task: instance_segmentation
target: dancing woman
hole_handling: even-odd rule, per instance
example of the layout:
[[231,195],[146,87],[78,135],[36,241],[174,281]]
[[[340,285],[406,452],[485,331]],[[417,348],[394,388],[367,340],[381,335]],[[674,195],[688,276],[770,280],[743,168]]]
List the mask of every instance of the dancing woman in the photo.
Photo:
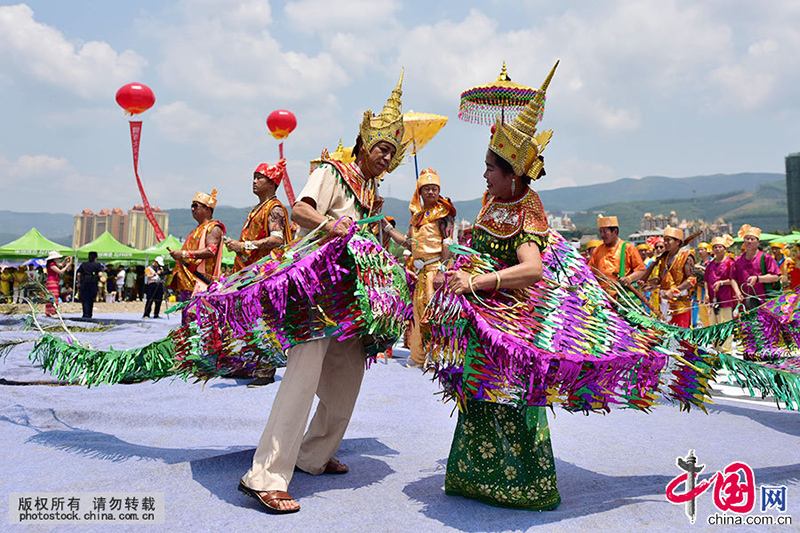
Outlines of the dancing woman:
[[[555,70],[555,66],[532,102],[513,123],[497,125],[486,154],[484,175],[487,185],[483,207],[474,224],[472,246],[474,250],[491,256],[508,266],[500,270],[471,275],[463,270],[454,270],[447,273],[448,288],[456,294],[488,292],[504,289],[521,289],[542,280],[542,252],[548,243],[548,223],[538,194],[529,188],[530,181],[544,174],[541,152],[552,132],[535,137],[535,129],[544,106],[545,91]],[[553,510],[560,502],[545,407],[529,407],[523,410],[511,405],[468,398],[460,413],[447,465],[445,488],[447,493],[476,498],[493,505],[541,510]],[[464,376],[479,365],[479,358],[465,363]]]

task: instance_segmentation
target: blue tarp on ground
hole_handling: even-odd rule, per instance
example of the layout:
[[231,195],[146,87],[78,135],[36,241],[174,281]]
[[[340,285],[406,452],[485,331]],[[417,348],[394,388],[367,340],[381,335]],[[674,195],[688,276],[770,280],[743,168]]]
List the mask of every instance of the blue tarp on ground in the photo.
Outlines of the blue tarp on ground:
[[[204,386],[173,380],[87,389],[79,386],[0,385],[0,524],[9,524],[9,492],[160,492],[165,494],[165,525],[117,525],[114,530],[193,531],[418,532],[561,531],[720,531],[706,522],[715,512],[711,490],[697,501],[697,524],[690,525],[682,506],[668,503],[664,487],[679,473],[675,460],[694,448],[705,477],[738,460],[754,468],[756,485],[787,486],[787,514],[800,524],[800,413],[777,411],[769,401],[740,400],[741,391],[728,387],[707,415],[699,411],[684,414],[671,405],[658,406],[651,414],[617,410],[606,416],[573,414],[561,410],[549,415],[562,504],[555,511],[540,513],[491,507],[470,499],[444,495],[445,464],[456,420],[450,416],[454,405],[438,402],[435,385],[417,369],[405,368],[403,359],[392,359],[388,365],[378,363],[367,371],[354,416],[337,457],[352,468],[346,476],[314,476],[296,473],[289,491],[303,506],[299,514],[280,516],[266,515],[255,502],[236,491],[238,480],[248,468],[278,385],[255,389],[245,388],[246,380],[216,379]],[[95,315],[119,323],[111,331],[75,334],[99,348],[138,346],[162,337],[179,320],[141,321],[134,315]],[[0,366],[0,377],[8,382],[56,382],[26,360],[30,345],[18,346]],[[34,333],[19,333],[20,317],[0,317],[0,338],[32,337]],[[60,526],[58,531],[86,531],[87,525]],[[758,531],[793,529],[759,526]],[[762,516],[757,504],[751,516]],[[408,351],[395,349],[396,354],[405,357]]]

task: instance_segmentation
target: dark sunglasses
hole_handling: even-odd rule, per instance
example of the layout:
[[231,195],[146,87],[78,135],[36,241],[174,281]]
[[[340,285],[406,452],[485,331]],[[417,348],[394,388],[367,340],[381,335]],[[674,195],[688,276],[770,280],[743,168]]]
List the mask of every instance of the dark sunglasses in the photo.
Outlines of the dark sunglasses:
[[195,202],[194,201],[191,205],[191,208],[197,208],[201,206],[202,204]]

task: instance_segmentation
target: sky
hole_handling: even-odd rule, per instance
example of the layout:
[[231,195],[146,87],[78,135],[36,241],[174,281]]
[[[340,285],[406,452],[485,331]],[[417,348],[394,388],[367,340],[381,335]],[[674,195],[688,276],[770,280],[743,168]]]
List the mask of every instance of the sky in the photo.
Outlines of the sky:
[[[538,88],[557,58],[561,62],[547,93],[546,109],[539,129],[555,130],[545,154],[547,176],[534,184],[540,190],[656,175],[675,177],[738,172],[785,172],[784,157],[800,149],[800,0],[616,0],[590,1],[492,0],[301,0],[287,1],[185,0],[181,1],[33,0],[23,3],[0,1],[0,189],[0,210],[78,214],[82,209],[128,208],[141,202],[133,171],[128,120],[114,98],[118,88],[130,82],[146,83],[155,93],[156,104],[140,116],[143,123],[139,168],[150,203],[165,208],[188,207],[195,192],[219,189],[219,204],[244,208],[257,202],[251,190],[252,173],[259,163],[277,161],[278,142],[268,135],[265,119],[275,109],[288,109],[297,116],[298,127],[284,143],[291,183],[298,193],[308,177],[309,163],[325,148],[353,144],[364,109],[380,111],[404,67],[403,110],[448,115],[449,123],[417,155],[419,168],[433,167],[442,179],[442,194],[458,201],[478,198],[485,188],[483,160],[489,137],[489,127],[462,122],[457,116],[461,91],[496,80],[504,60],[512,81]],[[416,181],[412,157],[381,184],[381,195],[410,199]]]

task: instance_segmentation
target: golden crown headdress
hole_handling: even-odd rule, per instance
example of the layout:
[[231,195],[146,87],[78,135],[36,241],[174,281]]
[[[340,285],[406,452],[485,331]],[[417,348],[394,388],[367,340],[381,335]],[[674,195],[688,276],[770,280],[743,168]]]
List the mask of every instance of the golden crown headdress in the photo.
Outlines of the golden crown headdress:
[[401,107],[402,86],[404,71],[403,69],[396,87],[387,101],[379,115],[374,117],[370,109],[366,110],[360,128],[360,134],[364,148],[368,154],[379,141],[386,141],[393,145],[396,151],[394,156],[388,167],[387,172],[392,172],[402,161],[404,152],[408,142],[402,143],[404,131],[403,117]]
[[546,90],[560,61],[556,61],[551,71],[534,97],[517,117],[510,123],[503,123],[502,119],[498,118],[490,143],[490,149],[499,156],[512,165],[515,173],[520,176],[528,176],[534,180],[539,178],[544,163],[539,157],[552,137],[553,131],[548,129],[537,135],[536,127],[543,114],[546,97]]

